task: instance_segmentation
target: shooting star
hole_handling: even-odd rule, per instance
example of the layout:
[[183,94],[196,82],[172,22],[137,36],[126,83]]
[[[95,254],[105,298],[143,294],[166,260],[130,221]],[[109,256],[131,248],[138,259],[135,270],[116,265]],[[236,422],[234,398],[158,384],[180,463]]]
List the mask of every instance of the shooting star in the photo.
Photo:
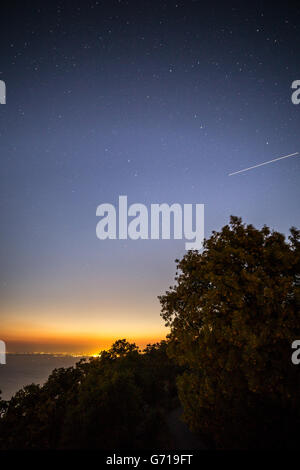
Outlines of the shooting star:
[[299,152],[297,152],[284,156],[282,156],[272,160],[258,164],[245,169],[240,170],[229,174],[227,175],[230,176],[240,173],[256,168],[279,160],[288,158],[294,156],[299,155]]

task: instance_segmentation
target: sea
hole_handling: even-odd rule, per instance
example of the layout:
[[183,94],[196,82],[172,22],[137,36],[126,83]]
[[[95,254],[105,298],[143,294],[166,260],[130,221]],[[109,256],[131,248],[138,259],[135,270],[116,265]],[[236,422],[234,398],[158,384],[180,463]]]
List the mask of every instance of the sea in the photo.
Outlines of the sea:
[[33,383],[38,384],[43,384],[54,369],[57,368],[74,366],[80,360],[82,356],[77,356],[54,354],[6,354],[6,364],[0,364],[0,387],[2,400],[8,400],[19,390],[25,386]]

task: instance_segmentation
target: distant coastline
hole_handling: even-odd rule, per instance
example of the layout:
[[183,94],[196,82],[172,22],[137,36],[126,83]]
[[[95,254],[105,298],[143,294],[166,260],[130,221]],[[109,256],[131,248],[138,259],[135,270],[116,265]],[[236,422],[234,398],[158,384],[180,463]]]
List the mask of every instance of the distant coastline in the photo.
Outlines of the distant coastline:
[[14,356],[44,356],[63,357],[77,357],[82,358],[86,357],[86,358],[90,357],[94,357],[94,355],[82,354],[66,352],[51,353],[47,352],[7,352],[7,355]]
[[6,400],[10,399],[16,392],[25,386],[32,383],[39,384],[43,384],[54,369],[64,367],[72,367],[82,358],[87,358],[90,356],[84,355],[73,355],[69,353],[45,353],[41,352],[25,353],[11,353],[7,353],[7,363],[0,366],[0,389],[2,392],[2,398]]

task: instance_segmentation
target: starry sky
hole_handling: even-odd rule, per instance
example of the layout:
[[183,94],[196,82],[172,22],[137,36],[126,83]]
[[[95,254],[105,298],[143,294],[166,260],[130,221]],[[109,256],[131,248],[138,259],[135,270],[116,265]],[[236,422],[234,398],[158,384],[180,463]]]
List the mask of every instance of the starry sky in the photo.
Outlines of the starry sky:
[[160,1],[88,1],[12,2],[1,11],[0,78],[6,82],[7,103],[0,106],[0,200],[1,220],[0,243],[0,338],[5,340],[9,351],[27,352],[31,351],[93,353],[124,337],[141,345],[162,339],[167,335],[157,298],[172,284],[176,270],[174,260],[185,253],[184,240],[100,240],[96,238],[96,207],[102,203],[118,204],[118,195],[127,195],[129,204],[180,203],[205,204],[205,236],[227,224],[231,213],[260,228],[264,223],[286,234],[290,226],[300,226],[299,202],[300,158],[291,158],[229,177],[229,173],[300,150],[299,139],[300,107],[291,103],[291,83],[300,78],[299,55],[300,12],[290,2],[265,7],[263,2],[249,2],[247,6],[240,2]]

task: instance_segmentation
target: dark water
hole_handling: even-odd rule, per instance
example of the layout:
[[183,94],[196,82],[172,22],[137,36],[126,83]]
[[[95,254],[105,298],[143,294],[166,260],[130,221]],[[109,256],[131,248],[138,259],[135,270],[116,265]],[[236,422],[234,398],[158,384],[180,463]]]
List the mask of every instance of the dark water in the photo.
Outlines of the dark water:
[[48,354],[8,354],[6,357],[6,364],[4,365],[0,364],[0,389],[2,392],[2,398],[7,400],[17,391],[26,385],[33,383],[40,384],[44,383],[53,369],[61,367],[70,367],[80,360],[80,357],[68,356],[60,356]]

